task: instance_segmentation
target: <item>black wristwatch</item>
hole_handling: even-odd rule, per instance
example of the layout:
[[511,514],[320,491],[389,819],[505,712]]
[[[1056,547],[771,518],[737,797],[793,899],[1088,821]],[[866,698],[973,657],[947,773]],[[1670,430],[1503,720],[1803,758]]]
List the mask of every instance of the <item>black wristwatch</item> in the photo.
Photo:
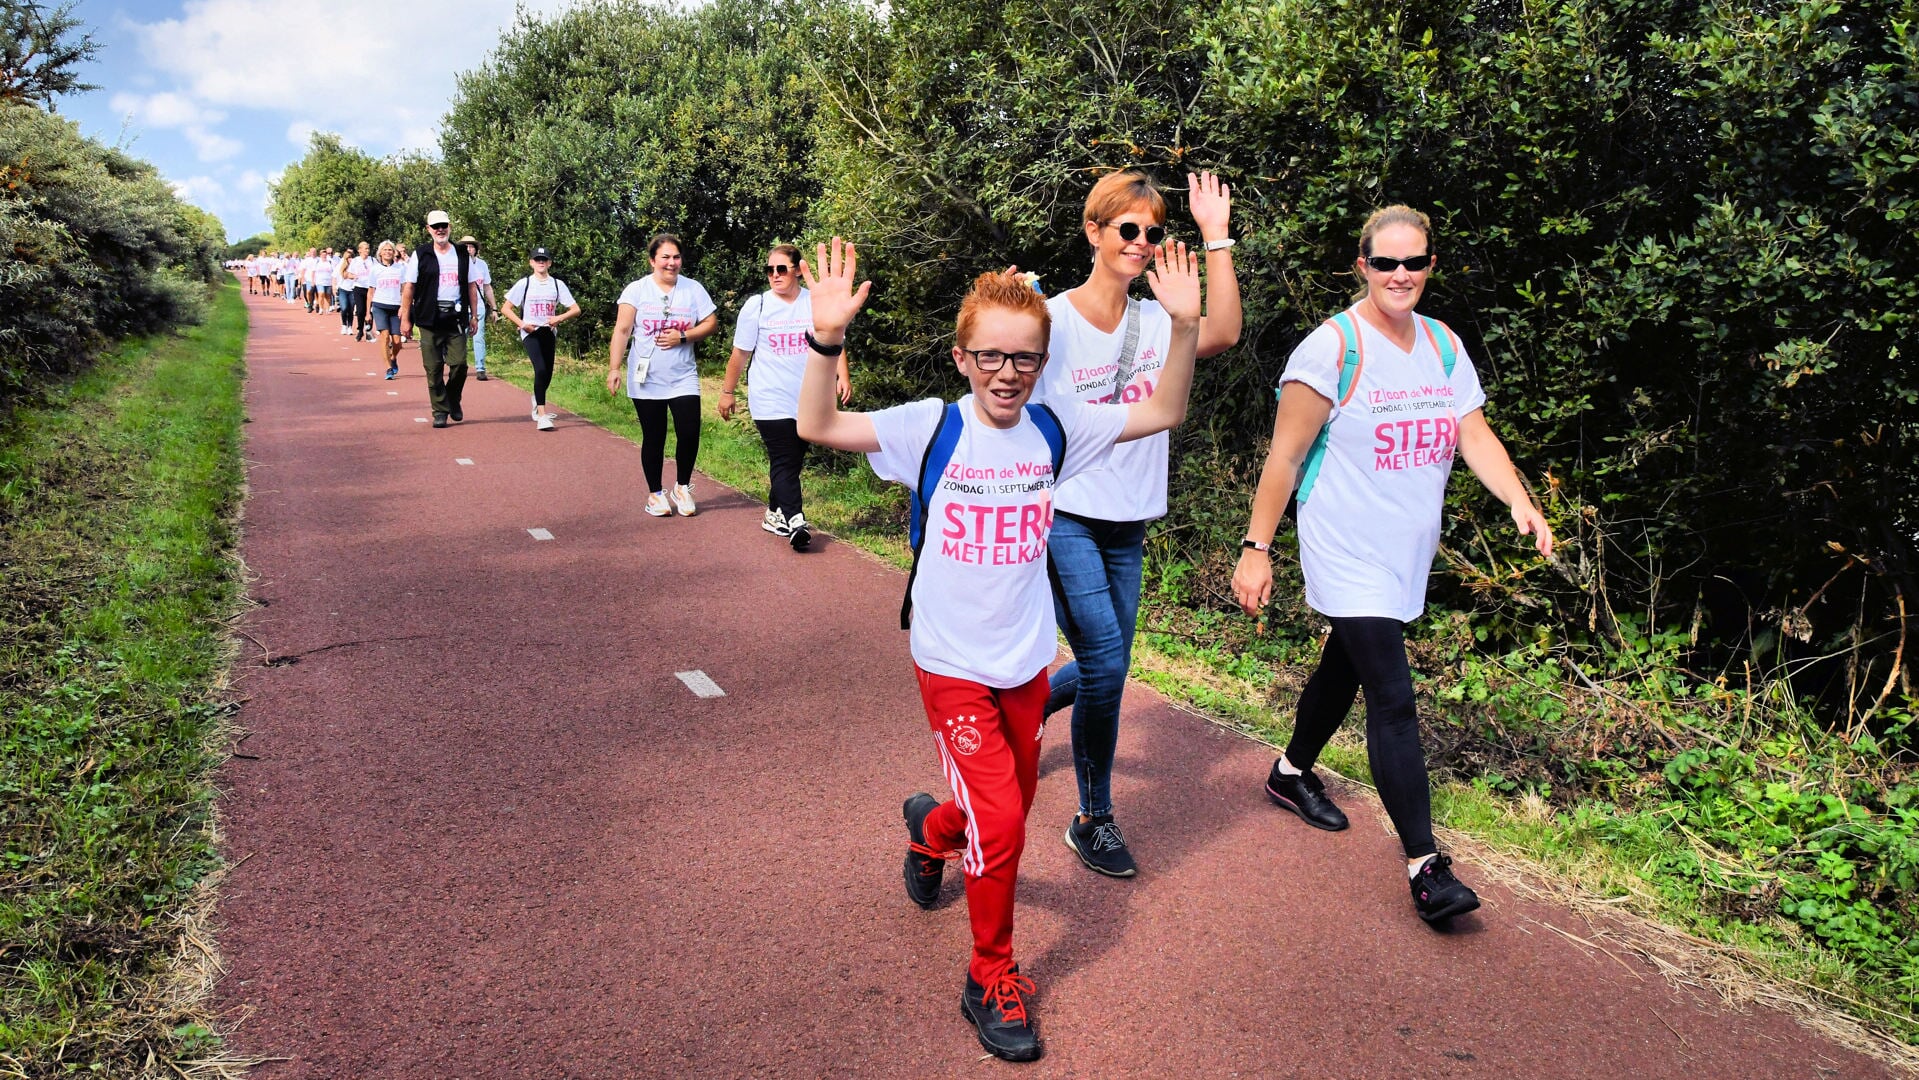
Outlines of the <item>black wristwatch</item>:
[[819,342],[809,329],[804,336],[809,348],[819,355],[830,358],[839,357],[844,351],[844,342],[829,346]]
[[1242,549],[1266,552],[1270,550],[1270,543],[1262,543],[1250,538],[1244,538],[1241,545]]

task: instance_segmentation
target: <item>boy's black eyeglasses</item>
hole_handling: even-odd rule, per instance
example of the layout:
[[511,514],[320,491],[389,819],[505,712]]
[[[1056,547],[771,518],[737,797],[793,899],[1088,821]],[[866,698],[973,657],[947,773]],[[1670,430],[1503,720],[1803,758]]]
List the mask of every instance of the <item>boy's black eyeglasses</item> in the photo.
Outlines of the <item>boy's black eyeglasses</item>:
[[765,272],[770,275],[780,275],[791,273],[794,268],[788,265],[769,264],[765,266]]
[[1380,273],[1392,273],[1402,266],[1410,272],[1420,272],[1429,268],[1433,261],[1431,254],[1422,254],[1403,259],[1395,259],[1382,256],[1370,256],[1365,258],[1365,263],[1373,270]]
[[[1141,236],[1142,227],[1134,222],[1120,222],[1115,227],[1123,242],[1132,243]],[[1146,244],[1157,247],[1163,242],[1167,230],[1158,224],[1144,227]]]
[[1010,360],[1016,373],[1031,374],[1039,371],[1047,357],[1046,353],[1022,352],[1008,353],[997,350],[969,350],[962,347],[961,351],[970,357],[975,367],[982,372],[997,372]]

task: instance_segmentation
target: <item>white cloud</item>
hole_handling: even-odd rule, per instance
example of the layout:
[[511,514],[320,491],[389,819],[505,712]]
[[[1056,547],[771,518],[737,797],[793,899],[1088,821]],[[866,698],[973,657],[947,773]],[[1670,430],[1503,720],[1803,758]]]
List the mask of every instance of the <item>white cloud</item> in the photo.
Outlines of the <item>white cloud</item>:
[[210,176],[200,175],[181,180],[170,181],[170,185],[177,196],[187,202],[192,203],[217,214],[219,205],[225,200],[226,188],[220,181]]
[[303,150],[307,147],[312,134],[318,130],[317,126],[310,120],[294,120],[286,128],[286,139],[295,146]]
[[180,128],[188,126],[203,126],[224,120],[224,112],[207,109],[184,95],[173,92],[164,92],[148,95],[121,92],[113,95],[109,103],[115,112],[128,115],[137,122],[157,128]]
[[[456,72],[476,68],[514,18],[516,0],[335,0],[323,6],[323,16],[289,22],[293,8],[250,0],[187,0],[179,17],[133,26],[145,59],[155,69],[176,79],[184,92],[153,97],[180,97],[187,106],[272,108],[291,71],[301,72],[301,84],[320,89],[297,97],[304,123],[340,133],[350,142],[377,152],[434,149],[439,121],[452,97]],[[570,6],[571,0],[526,0],[525,9],[546,14]],[[376,88],[373,108],[364,93],[334,94],[328,87]],[[289,138],[304,148],[307,140],[289,128]],[[429,50],[440,62],[426,61]]]
[[195,148],[199,160],[203,162],[215,162],[236,156],[244,149],[244,145],[239,141],[204,129],[197,126],[184,128],[182,134]]

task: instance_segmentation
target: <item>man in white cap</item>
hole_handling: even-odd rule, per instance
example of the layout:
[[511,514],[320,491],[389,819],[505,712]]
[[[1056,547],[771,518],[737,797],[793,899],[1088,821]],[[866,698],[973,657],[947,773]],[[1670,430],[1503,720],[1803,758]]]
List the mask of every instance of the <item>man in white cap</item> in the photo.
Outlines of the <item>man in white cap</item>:
[[499,307],[491,279],[489,266],[479,254],[479,246],[475,237],[469,234],[461,237],[456,243],[467,253],[476,276],[478,292],[484,307],[475,307],[478,318],[472,344],[472,365],[476,378],[481,381],[487,381],[486,358],[486,325],[494,316]]
[[420,330],[421,355],[427,376],[434,428],[446,428],[448,421],[462,422],[461,395],[467,373],[467,337],[476,330],[480,298],[476,272],[464,247],[450,243],[450,219],[444,210],[431,210],[425,219],[432,241],[419,246],[408,259],[404,273],[400,313],[402,340],[416,327]]

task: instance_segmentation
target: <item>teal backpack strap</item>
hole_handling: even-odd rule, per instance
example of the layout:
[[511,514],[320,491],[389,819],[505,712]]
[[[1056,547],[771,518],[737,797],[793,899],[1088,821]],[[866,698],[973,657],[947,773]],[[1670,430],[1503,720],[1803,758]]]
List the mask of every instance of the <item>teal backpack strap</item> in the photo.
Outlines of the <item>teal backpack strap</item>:
[[1062,424],[1050,406],[1043,404],[1026,404],[1026,412],[1047,442],[1051,455],[1054,483],[1057,485],[1066,449],[1066,439]]
[[948,403],[944,408],[927,447],[918,475],[918,482],[910,495],[909,516],[909,542],[912,554],[912,562],[900,616],[901,630],[910,629],[913,585],[916,579],[932,494],[949,463],[963,429],[963,421],[957,403]]
[[1423,315],[1417,315],[1419,320],[1426,330],[1442,361],[1445,374],[1450,380],[1457,363],[1458,355],[1452,332],[1443,322]]
[[[1342,354],[1336,408],[1351,400],[1364,365],[1363,346],[1358,329],[1349,310],[1340,312],[1327,321],[1339,336]],[[1315,483],[1328,448],[1332,420],[1330,416],[1318,433],[1305,458],[1295,490],[1294,504],[1303,504],[1308,498]]]

